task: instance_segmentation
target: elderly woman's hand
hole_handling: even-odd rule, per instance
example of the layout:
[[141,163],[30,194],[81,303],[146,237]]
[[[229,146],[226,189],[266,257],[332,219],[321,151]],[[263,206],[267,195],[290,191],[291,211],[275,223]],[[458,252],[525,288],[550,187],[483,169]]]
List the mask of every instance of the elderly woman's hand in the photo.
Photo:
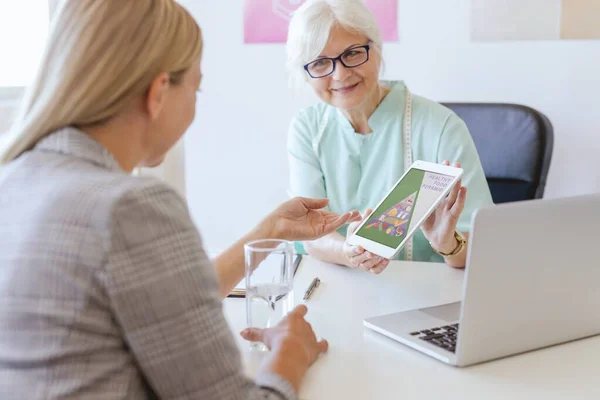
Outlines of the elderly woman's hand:
[[[446,253],[450,253],[456,248],[458,244],[454,234],[457,228],[457,224],[465,205],[467,189],[461,185],[461,181],[458,181],[447,196],[421,226],[421,228],[426,238],[436,250]],[[456,167],[461,167],[460,162],[456,162],[452,165]],[[449,161],[444,161],[443,165],[450,165]]]
[[335,231],[345,224],[354,221],[360,220],[360,215],[358,211],[352,211],[341,215],[333,212],[322,210],[328,203],[328,199],[312,199],[297,197],[282,204],[277,208],[259,225],[259,229],[262,229],[266,237],[297,241],[310,240],[314,240],[331,233]]
[[[343,246],[343,253],[347,261],[346,266],[353,268],[359,268],[365,271],[375,274],[381,273],[389,264],[389,260],[372,253],[359,246],[350,245],[346,240]],[[352,223],[348,228],[347,237],[353,234],[360,224],[360,221]],[[370,209],[364,213],[363,218],[367,218],[372,212]]]

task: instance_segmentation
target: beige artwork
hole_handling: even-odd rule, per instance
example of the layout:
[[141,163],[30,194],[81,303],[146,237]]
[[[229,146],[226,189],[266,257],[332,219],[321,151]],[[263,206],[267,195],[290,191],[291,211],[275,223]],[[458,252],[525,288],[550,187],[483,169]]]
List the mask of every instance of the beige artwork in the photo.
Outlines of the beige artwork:
[[471,0],[471,37],[473,41],[541,40],[579,40],[600,39],[600,0]]

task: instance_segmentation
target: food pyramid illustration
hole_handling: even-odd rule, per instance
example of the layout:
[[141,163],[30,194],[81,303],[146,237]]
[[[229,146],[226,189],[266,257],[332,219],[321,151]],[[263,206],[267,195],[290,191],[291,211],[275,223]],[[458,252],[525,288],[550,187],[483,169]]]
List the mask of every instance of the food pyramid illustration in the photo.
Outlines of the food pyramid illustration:
[[376,229],[390,236],[401,236],[406,232],[411,215],[414,208],[414,204],[417,192],[415,192],[392,207],[387,210],[381,215],[368,221],[365,229]]

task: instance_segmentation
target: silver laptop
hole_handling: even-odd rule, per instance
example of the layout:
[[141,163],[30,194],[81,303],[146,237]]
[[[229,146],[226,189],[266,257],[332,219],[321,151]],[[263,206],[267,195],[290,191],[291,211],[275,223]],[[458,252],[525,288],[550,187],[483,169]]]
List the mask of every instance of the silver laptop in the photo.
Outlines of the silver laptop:
[[479,210],[474,217],[461,302],[364,319],[365,326],[446,363],[462,367],[600,334],[600,194],[552,200],[537,200],[499,205]]

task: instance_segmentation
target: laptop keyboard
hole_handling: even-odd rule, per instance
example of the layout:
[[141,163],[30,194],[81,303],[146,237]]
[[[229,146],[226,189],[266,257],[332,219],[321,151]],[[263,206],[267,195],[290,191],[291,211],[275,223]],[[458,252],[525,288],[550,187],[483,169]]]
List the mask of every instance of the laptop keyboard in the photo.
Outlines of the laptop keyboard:
[[418,338],[453,353],[455,352],[459,323],[432,328],[420,331],[412,332],[409,334]]

